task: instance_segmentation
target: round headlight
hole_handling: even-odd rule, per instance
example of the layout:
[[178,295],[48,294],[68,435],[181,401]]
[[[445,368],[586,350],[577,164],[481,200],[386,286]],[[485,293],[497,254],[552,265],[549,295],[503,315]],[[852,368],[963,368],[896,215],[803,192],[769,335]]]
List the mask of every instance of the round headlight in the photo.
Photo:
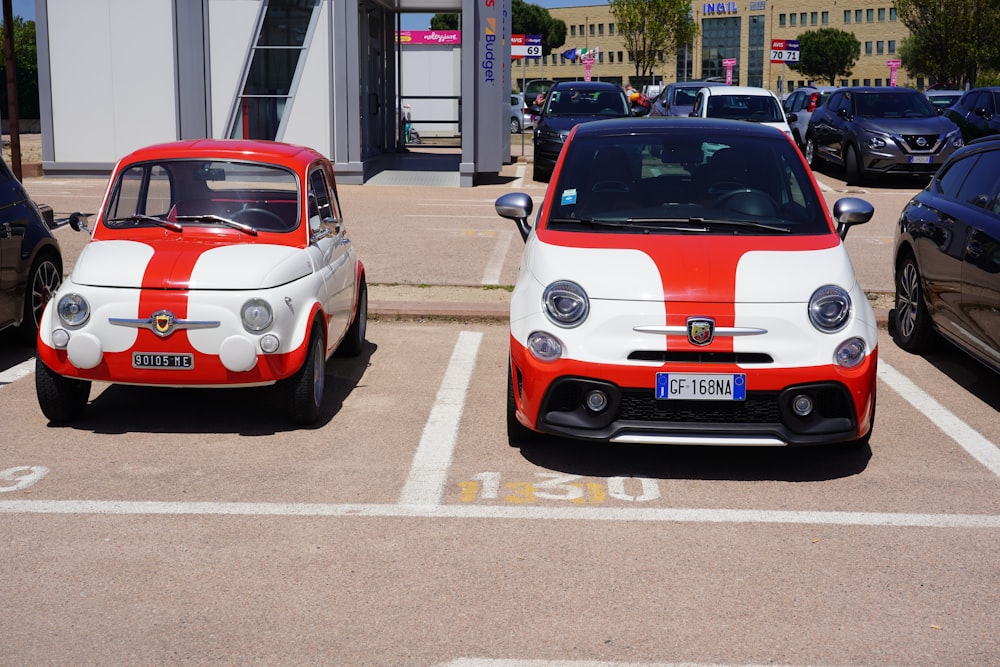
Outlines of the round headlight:
[[67,327],[77,327],[82,325],[89,319],[90,311],[90,307],[87,301],[82,295],[74,293],[69,293],[60,298],[56,308],[60,319]]
[[859,365],[865,358],[866,345],[862,339],[858,338],[851,338],[838,346],[835,352],[834,361],[840,366],[846,368],[853,368]]
[[850,316],[852,304],[849,294],[842,288],[832,285],[827,285],[816,290],[810,298],[809,307],[809,316],[812,323],[818,330],[829,333],[838,331],[845,326]]
[[273,313],[270,304],[262,299],[256,298],[249,300],[243,304],[241,311],[241,318],[244,326],[248,331],[255,332],[261,331],[269,327],[273,320]]
[[543,291],[543,304],[545,312],[549,319],[558,326],[569,328],[578,326],[587,318],[589,311],[589,301],[584,289],[572,281],[558,281],[551,284]]
[[533,356],[543,362],[549,362],[557,360],[562,355],[562,344],[558,339],[550,334],[543,332],[534,332],[528,336],[527,347]]

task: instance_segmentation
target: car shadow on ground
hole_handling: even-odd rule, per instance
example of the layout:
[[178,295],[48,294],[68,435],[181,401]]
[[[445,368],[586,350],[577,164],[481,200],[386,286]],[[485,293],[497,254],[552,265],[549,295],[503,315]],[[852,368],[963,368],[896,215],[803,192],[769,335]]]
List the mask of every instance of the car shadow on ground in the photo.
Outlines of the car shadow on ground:
[[941,340],[934,350],[925,352],[921,356],[929,363],[953,380],[958,385],[995,410],[1000,411],[1000,385],[997,381],[997,374],[957,348]]
[[776,481],[799,482],[825,481],[858,475],[865,470],[872,455],[870,447],[828,446],[785,448],[745,447],[706,447],[599,444],[556,438],[521,446],[521,455],[535,465],[556,471],[584,476],[603,477],[623,476],[659,479],[732,481]]
[[294,424],[288,417],[283,399],[273,387],[201,389],[117,385],[105,385],[101,392],[96,384],[91,390],[91,401],[82,417],[66,427],[102,434],[144,433],[237,434],[245,436],[266,436],[295,430],[323,428],[337,415],[346,399],[360,383],[378,346],[367,340],[363,352],[356,357],[333,357],[326,364],[324,396],[319,419],[311,425]]
[[922,190],[929,184],[932,174],[897,174],[866,177],[863,183],[859,185],[846,185],[844,168],[827,163],[821,163],[812,169],[817,174],[821,174],[831,179],[844,183],[843,190],[862,190],[868,188],[877,188],[897,190]]

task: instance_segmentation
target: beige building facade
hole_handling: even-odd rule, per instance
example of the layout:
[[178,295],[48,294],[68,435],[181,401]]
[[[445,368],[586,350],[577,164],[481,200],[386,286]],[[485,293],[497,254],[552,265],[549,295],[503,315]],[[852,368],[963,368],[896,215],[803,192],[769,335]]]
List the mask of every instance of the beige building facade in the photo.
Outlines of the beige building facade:
[[[699,25],[699,34],[692,45],[676,54],[664,53],[652,77],[639,77],[607,5],[571,7],[549,10],[550,15],[567,23],[566,43],[555,52],[540,59],[527,59],[515,64],[512,71],[515,87],[526,79],[545,78],[557,80],[583,80],[587,77],[586,67],[580,59],[570,60],[561,55],[568,49],[597,49],[589,74],[590,78],[640,87],[645,84],[714,78],[726,80],[727,69],[723,62],[735,60],[730,76],[733,84],[765,87],[781,94],[810,82],[785,64],[771,61],[771,40],[793,40],[806,31],[824,28],[834,28],[853,33],[860,43],[860,53],[850,76],[837,79],[835,85],[891,85],[892,71],[888,62],[898,60],[898,47],[910,32],[899,20],[891,0],[732,0],[725,2],[692,2],[692,17]],[[903,68],[897,68],[895,85],[923,88],[934,82],[911,76]],[[829,81],[813,81],[824,86]]]

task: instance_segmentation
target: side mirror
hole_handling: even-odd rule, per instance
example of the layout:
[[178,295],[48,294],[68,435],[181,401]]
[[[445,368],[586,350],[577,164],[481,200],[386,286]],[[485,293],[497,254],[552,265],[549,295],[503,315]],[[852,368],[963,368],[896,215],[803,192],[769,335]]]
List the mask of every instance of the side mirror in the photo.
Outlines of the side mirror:
[[797,121],[798,117],[796,113],[791,113],[787,114],[787,122],[789,123],[793,123]]
[[526,241],[531,231],[531,226],[527,220],[533,209],[533,203],[531,197],[524,193],[515,192],[506,194],[497,199],[495,203],[495,209],[500,216],[514,221],[517,225],[523,240]]
[[860,198],[846,197],[836,201],[833,208],[833,216],[837,224],[837,232],[841,239],[845,239],[849,228],[855,225],[867,223],[873,217],[874,207],[868,202]]
[[848,110],[842,108],[837,110],[837,115],[841,118],[845,119],[845,120],[850,118],[850,114]]
[[79,212],[74,212],[70,214],[68,221],[70,226],[73,230],[78,232],[82,231],[89,234],[90,232],[87,215]]

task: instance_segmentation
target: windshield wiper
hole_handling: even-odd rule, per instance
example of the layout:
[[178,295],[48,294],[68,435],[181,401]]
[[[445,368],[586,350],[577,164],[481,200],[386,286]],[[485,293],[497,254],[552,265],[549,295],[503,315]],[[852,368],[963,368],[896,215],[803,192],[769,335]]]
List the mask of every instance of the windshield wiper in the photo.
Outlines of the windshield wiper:
[[564,224],[580,224],[603,227],[616,228],[624,228],[630,226],[625,222],[619,222],[615,221],[590,218],[552,218],[549,223]]
[[171,230],[177,232],[183,232],[183,227],[175,222],[155,217],[142,214],[135,214],[133,215],[109,219],[105,221],[105,224],[114,223],[137,223],[142,222],[151,223]]
[[692,216],[685,218],[675,217],[671,218],[665,217],[629,218],[627,222],[637,224],[657,224],[688,225],[684,226],[671,227],[679,231],[690,231],[707,232],[710,226],[717,225],[724,225],[784,233],[790,233],[790,229],[786,227],[755,222],[724,219],[716,219]]
[[177,216],[177,221],[192,222],[199,222],[216,223],[228,226],[232,228],[253,236],[258,236],[257,230],[250,225],[212,214],[204,214],[202,215],[187,215]]

